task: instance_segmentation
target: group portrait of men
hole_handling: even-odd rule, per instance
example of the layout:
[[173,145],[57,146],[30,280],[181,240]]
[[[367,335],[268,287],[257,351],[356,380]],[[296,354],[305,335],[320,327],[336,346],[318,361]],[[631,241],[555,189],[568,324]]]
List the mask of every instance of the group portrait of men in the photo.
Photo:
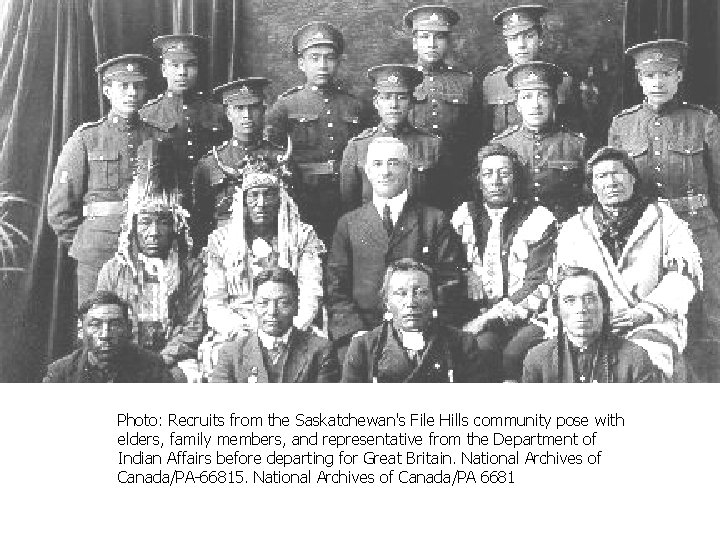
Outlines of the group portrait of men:
[[604,146],[590,145],[582,132],[587,129],[575,82],[562,68],[542,57],[547,7],[533,4],[505,8],[493,18],[510,61],[489,71],[481,82],[469,71],[447,63],[460,14],[449,5],[422,5],[406,12],[401,22],[411,35],[416,64],[389,63],[371,67],[372,103],[337,84],[346,42],[341,31],[327,21],[310,22],[297,29],[289,43],[306,83],[283,92],[272,105],[266,101],[269,78],[251,76],[229,81],[207,95],[197,90],[206,44],[203,37],[186,33],[160,36],[154,40],[167,90],[148,101],[145,84],[158,64],[148,56],[127,53],[96,66],[111,110],[104,118],[79,126],[60,151],[47,204],[47,220],[77,265],[78,349],[47,366],[47,382],[720,382],[720,124],[712,111],[680,100],[679,90],[690,49],[683,41],[664,39],[634,45],[625,52],[633,60],[645,101],[615,115]]

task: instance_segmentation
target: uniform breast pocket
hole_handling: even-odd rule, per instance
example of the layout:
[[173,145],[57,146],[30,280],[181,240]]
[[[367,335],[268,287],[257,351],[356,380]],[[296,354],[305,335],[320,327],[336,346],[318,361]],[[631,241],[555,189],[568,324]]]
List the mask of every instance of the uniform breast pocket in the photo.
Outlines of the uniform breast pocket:
[[496,134],[507,127],[516,123],[519,117],[515,105],[515,96],[505,95],[494,96],[488,100],[488,104],[492,112],[493,129]]
[[292,140],[294,144],[301,148],[315,147],[318,143],[319,135],[319,115],[297,114],[289,114],[288,118]]
[[432,175],[434,168],[434,163],[426,158],[416,158],[413,163],[412,168],[411,183],[409,187],[409,194],[415,197],[424,198],[429,195],[430,184]]
[[421,93],[416,92],[414,96],[414,102],[410,114],[410,120],[413,125],[418,126],[423,126],[427,122],[429,114],[427,110],[428,106],[428,97],[426,91],[419,92]]
[[469,102],[469,96],[465,93],[445,93],[440,96],[438,101],[442,103],[444,122],[454,124],[460,121],[464,113]]
[[348,139],[360,133],[360,120],[359,116],[347,114],[342,116],[343,123],[345,127],[347,134]]
[[704,145],[702,140],[690,140],[685,142],[679,141],[674,141],[668,144],[668,163],[670,178],[690,183],[690,185],[697,187],[707,188],[707,176],[704,163]]
[[577,195],[582,188],[583,176],[580,162],[576,160],[549,160],[547,165],[548,171],[548,178],[546,183],[543,187],[543,192],[547,195],[564,196]]
[[648,144],[636,144],[634,145],[625,145],[625,149],[628,154],[642,172],[642,168],[647,167],[648,165]]
[[90,191],[95,190],[115,190],[119,188],[120,182],[120,156],[118,151],[96,151],[88,153],[88,163],[89,169],[88,188]]

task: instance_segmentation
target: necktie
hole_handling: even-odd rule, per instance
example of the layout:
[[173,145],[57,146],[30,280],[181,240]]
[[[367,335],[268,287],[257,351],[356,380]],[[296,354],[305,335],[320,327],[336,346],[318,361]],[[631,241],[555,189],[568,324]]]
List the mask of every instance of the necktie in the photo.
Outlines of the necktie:
[[383,211],[383,225],[385,229],[388,236],[391,236],[393,229],[393,223],[392,219],[389,205],[385,205]]
[[276,338],[273,343],[272,349],[269,352],[272,364],[276,365],[283,350],[284,344],[281,338]]
[[488,234],[486,247],[483,259],[483,263],[487,281],[484,285],[489,298],[494,301],[503,297],[504,279],[502,268],[501,250],[502,240],[502,224],[503,214],[498,212],[490,212],[491,226]]

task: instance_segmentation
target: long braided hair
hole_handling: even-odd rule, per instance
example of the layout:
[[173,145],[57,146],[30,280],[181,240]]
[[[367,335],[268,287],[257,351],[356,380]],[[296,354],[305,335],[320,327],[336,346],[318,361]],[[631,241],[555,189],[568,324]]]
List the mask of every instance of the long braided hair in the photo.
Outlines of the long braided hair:
[[574,266],[561,266],[558,270],[552,297],[552,304],[553,314],[557,317],[558,323],[556,342],[558,354],[558,380],[562,381],[565,362],[565,334],[562,320],[559,314],[559,288],[566,279],[577,277],[586,277],[591,279],[596,283],[599,294],[603,303],[603,319],[599,339],[599,348],[597,352],[597,361],[606,367],[608,383],[612,376],[610,367],[614,360],[614,356],[609,345],[611,334],[610,318],[611,314],[609,292],[599,276],[595,271],[584,267]]

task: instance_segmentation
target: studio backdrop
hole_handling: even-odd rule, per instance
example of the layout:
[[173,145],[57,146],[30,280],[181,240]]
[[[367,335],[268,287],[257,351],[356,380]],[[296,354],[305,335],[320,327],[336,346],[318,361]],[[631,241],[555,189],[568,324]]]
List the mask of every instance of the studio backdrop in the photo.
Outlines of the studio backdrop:
[[[209,51],[201,69],[202,86],[207,90],[234,78],[252,75],[270,77],[269,101],[286,89],[303,82],[289,48],[290,36],[297,27],[312,20],[327,20],[342,29],[347,44],[341,75],[342,83],[353,92],[369,98],[371,88],[365,74],[369,67],[383,62],[413,62],[411,39],[402,26],[402,13],[425,2],[396,0],[3,0],[0,4],[0,190],[13,192],[25,200],[0,209],[0,216],[29,236],[27,245],[20,241],[11,270],[0,270],[0,381],[39,381],[49,360],[69,351],[75,335],[73,265],[47,225],[44,209],[55,162],[64,142],[79,125],[107,113],[94,67],[108,58],[127,53],[142,53],[157,57],[151,46],[154,36],[176,32],[191,32],[208,37]],[[656,37],[689,37],[699,56],[692,56],[690,80],[694,73],[712,73],[712,84],[689,86],[690,98],[714,108],[717,100],[717,8],[715,0],[619,0],[544,0],[549,11],[543,56],[562,65],[575,79],[597,88],[600,112],[594,127],[602,134],[614,112],[636,97],[622,57],[626,39],[635,42]],[[463,17],[456,29],[452,62],[474,72],[479,79],[498,64],[508,61],[491,16],[505,7],[522,2],[506,0],[457,0],[449,2]],[[164,89],[158,70],[149,84],[150,97]],[[693,39],[695,25],[704,33],[702,42]],[[621,81],[625,80],[629,89],[623,96]]]

